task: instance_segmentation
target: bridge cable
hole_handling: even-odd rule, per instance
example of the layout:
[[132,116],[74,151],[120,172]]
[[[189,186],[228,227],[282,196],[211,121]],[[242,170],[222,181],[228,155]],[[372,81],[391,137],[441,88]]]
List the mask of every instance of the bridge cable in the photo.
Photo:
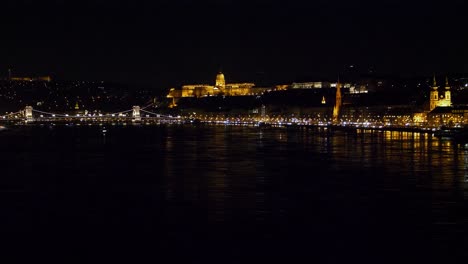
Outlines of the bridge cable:
[[20,114],[22,111],[17,111],[19,112],[16,112],[4,115],[0,116],[0,118],[5,118],[12,115]]
[[66,117],[70,117],[64,114],[60,114],[48,112],[38,110],[34,109],[32,110],[35,112],[45,114],[56,116]]
[[129,109],[131,110],[126,110],[124,111],[112,113],[106,114],[104,115],[112,115],[119,114],[117,115],[121,114],[133,111],[133,109]]
[[152,112],[140,109],[141,112],[142,110],[142,112],[151,114],[161,117],[169,118],[178,119],[177,117],[168,116],[159,114]]

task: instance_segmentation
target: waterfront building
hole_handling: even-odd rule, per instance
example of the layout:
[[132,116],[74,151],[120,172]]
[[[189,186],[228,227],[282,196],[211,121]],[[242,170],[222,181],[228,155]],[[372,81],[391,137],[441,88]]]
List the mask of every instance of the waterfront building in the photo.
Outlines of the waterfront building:
[[430,107],[429,111],[433,111],[436,107],[450,107],[452,104],[450,87],[448,83],[448,78],[446,78],[446,83],[445,90],[443,94],[442,95],[438,89],[438,88],[435,76],[434,75],[433,81],[433,85],[430,94]]
[[457,126],[461,126],[468,125],[468,106],[462,106],[444,107],[437,107],[427,115],[428,123],[432,126],[451,126],[449,127]]

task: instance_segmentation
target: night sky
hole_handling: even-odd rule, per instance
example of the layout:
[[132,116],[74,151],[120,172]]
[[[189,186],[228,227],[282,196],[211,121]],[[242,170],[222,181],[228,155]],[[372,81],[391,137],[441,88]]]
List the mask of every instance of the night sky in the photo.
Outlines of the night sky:
[[2,32],[0,55],[1,76],[5,76],[10,66],[14,75],[51,75],[58,79],[71,80],[102,80],[146,85],[154,89],[165,89],[185,83],[212,83],[218,70],[225,72],[227,82],[242,81],[285,83],[305,79],[315,80],[332,77],[354,65],[357,72],[365,72],[370,68],[379,73],[399,75],[450,74],[468,74],[468,22],[466,16],[467,5],[462,1],[399,1],[347,1],[343,0],[313,1],[283,1],[261,0],[241,1],[229,0],[207,1],[133,1],[105,0],[83,1],[57,0],[53,1],[9,0],[2,2],[0,20]]

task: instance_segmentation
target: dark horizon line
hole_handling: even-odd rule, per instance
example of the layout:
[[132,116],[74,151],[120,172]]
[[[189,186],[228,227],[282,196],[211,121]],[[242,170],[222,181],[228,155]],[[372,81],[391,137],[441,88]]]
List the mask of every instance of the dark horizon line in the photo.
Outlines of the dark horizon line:
[[[273,80],[266,80],[270,85],[289,84],[296,82],[304,82],[327,81],[332,82],[338,80],[338,75],[340,80],[349,81],[357,81],[364,78],[369,78],[401,80],[432,79],[435,75],[438,81],[446,78],[453,79],[468,78],[468,73],[457,72],[445,73],[437,71],[425,74],[426,73],[413,73],[415,74],[401,72],[397,73],[362,72],[356,73],[342,71],[337,73],[319,74],[309,73],[311,74],[298,74],[292,78],[284,77],[270,78]],[[50,76],[53,82],[84,82],[103,83],[121,85],[135,85],[140,87],[151,86],[154,84],[140,80],[122,80],[106,78],[107,79],[85,78],[81,79],[62,77],[56,77],[54,74],[32,75],[23,74],[25,75],[13,75],[10,77],[27,78],[36,78]],[[170,80],[173,84],[159,90],[163,90],[187,84],[212,83],[216,75],[220,71],[213,71],[213,80],[199,81],[195,80],[191,81],[187,81],[187,78],[181,78],[175,81],[167,79],[165,80],[159,79],[156,83],[168,83]],[[247,82],[261,83],[263,81],[250,78],[235,78],[236,80],[226,77],[228,83]],[[9,76],[2,76],[0,80],[5,81],[9,81]],[[229,72],[222,72],[229,77]],[[334,78],[330,76],[337,76]],[[287,81],[283,79],[288,79]]]

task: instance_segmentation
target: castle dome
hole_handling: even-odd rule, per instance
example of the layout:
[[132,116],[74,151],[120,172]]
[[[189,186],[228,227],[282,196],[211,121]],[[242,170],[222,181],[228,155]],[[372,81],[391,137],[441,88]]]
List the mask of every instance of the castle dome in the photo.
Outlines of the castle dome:
[[225,85],[225,78],[223,73],[221,72],[219,72],[216,77],[215,86],[218,87],[224,87]]

